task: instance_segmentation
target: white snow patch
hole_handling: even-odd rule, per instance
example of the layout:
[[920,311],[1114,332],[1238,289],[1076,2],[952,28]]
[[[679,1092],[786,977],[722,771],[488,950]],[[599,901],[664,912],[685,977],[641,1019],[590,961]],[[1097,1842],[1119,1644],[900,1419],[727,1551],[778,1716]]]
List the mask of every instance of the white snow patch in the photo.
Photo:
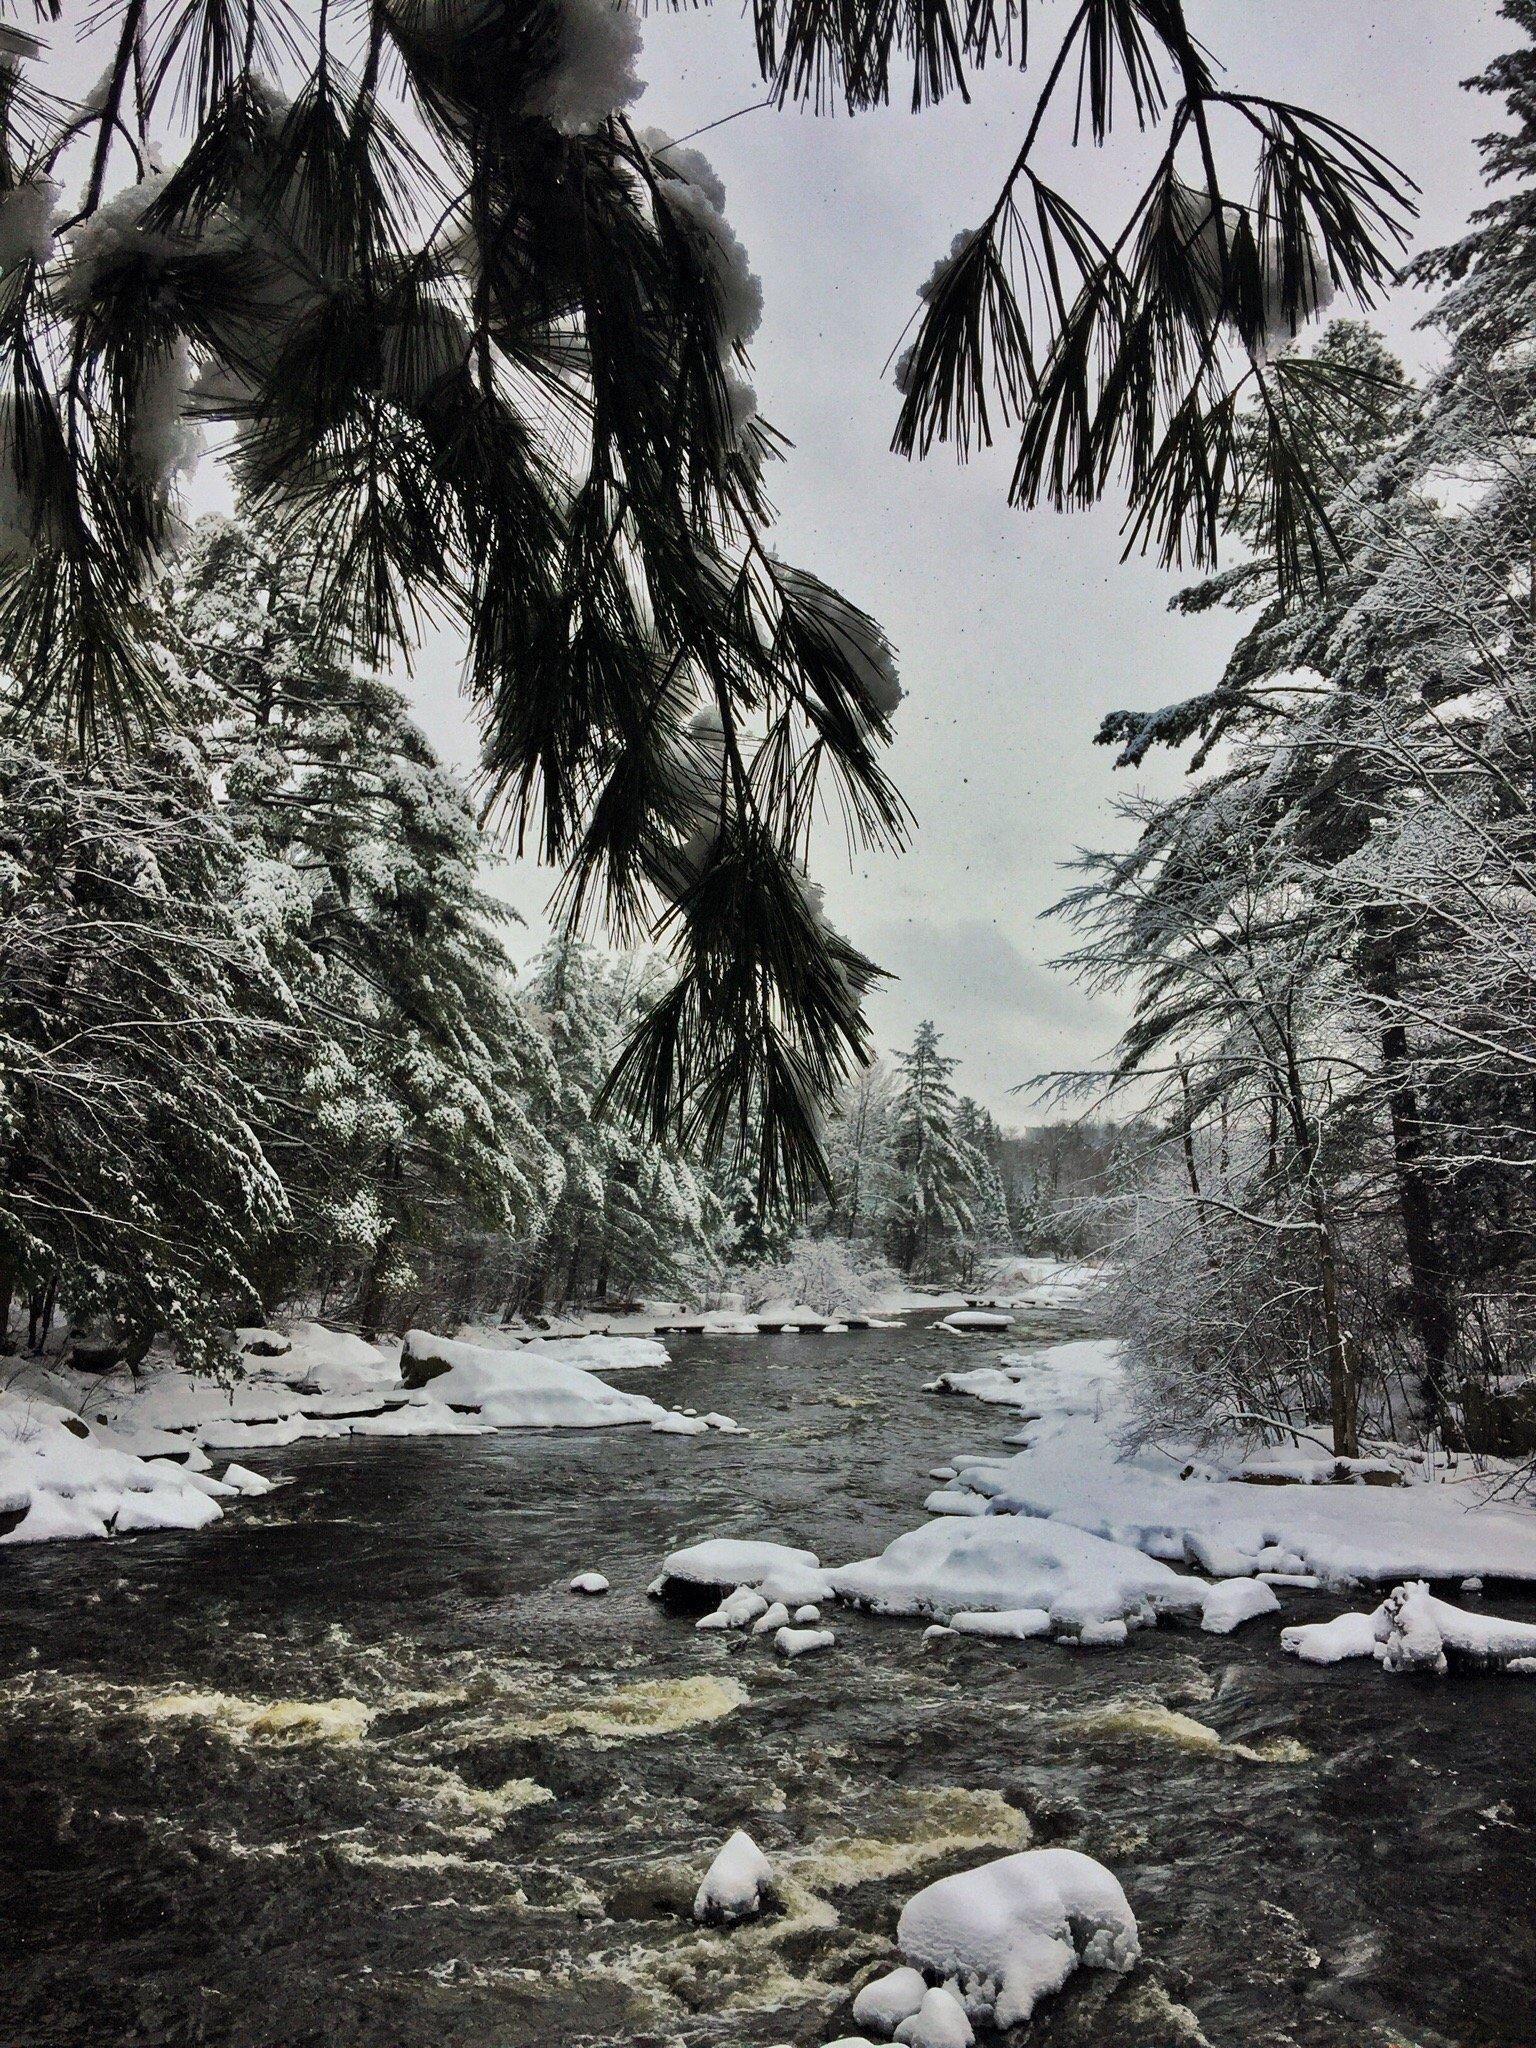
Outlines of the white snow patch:
[[556,61],[531,92],[526,103],[529,111],[543,116],[562,134],[573,135],[591,132],[616,111],[638,99],[644,88],[635,71],[643,38],[638,15],[618,0],[555,0],[559,47]]
[[610,1590],[610,1582],[602,1573],[591,1570],[578,1573],[569,1583],[569,1590],[582,1595],[593,1596],[605,1594]]

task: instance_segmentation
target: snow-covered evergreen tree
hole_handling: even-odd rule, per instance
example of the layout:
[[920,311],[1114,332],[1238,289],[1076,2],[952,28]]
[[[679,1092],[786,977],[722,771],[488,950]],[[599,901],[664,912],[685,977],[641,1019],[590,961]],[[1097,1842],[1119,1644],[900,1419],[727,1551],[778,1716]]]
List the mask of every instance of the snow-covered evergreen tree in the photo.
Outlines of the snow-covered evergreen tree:
[[33,1336],[44,1335],[55,1301],[80,1323],[101,1322],[100,1340],[135,1361],[162,1332],[194,1363],[218,1353],[217,1324],[252,1314],[259,1305],[253,1277],[261,1254],[289,1219],[284,1189],[262,1145],[265,1107],[254,1076],[283,1057],[293,1038],[293,1011],[242,911],[243,853],[214,804],[205,762],[191,741],[176,738],[128,759],[105,753],[86,766],[36,744],[0,746],[0,1332],[18,1293],[33,1296]]
[[411,1292],[414,1256],[465,1232],[525,1232],[539,1226],[560,1183],[557,1163],[539,1128],[539,1100],[550,1088],[546,1050],[516,999],[503,936],[509,917],[483,887],[484,842],[462,787],[441,767],[392,685],[346,658],[317,616],[306,565],[273,547],[246,521],[202,523],[177,573],[172,610],[177,654],[205,691],[228,826],[248,853],[245,910],[282,972],[304,1021],[296,1055],[263,1072],[271,1154],[289,1191],[294,1225],[270,1271],[273,1284],[355,1273],[355,1310],[366,1329]]
[[975,1157],[956,1129],[958,1103],[950,1078],[958,1062],[940,1051],[941,1037],[930,1020],[919,1025],[911,1049],[897,1057],[898,1078],[893,1141],[894,1182],[884,1218],[885,1235],[894,1261],[907,1273],[926,1275],[941,1270],[973,1228],[977,1187]]
[[608,957],[565,932],[548,942],[521,985],[523,999],[547,1049],[552,1074],[540,1128],[562,1167],[562,1189],[543,1227],[530,1235],[520,1295],[526,1306],[608,1299],[644,1287],[664,1291],[699,1269],[714,1211],[702,1177],[688,1161],[597,1109],[617,1050],[640,1012],[666,987],[665,974],[656,961]]

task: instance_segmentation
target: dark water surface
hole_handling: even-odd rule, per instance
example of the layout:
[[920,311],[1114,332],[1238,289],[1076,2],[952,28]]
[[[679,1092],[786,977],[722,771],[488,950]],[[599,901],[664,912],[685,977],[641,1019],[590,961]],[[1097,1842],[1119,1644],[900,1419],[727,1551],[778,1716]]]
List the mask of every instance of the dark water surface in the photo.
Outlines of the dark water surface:
[[[710,1533],[766,1534],[844,1562],[918,1521],[929,1468],[953,1451],[998,1447],[1008,1415],[920,1390],[961,1341],[913,1327],[839,1337],[672,1340],[672,1368],[623,1378],[674,1403],[732,1413],[751,1434],[683,1439],[630,1431],[305,1444],[250,1460],[295,1482],[201,1534],[0,1550],[0,2048],[310,2048],[604,2048],[825,2042],[851,2030],[847,1987],[891,1950],[898,1908],[924,1881],[1034,1839],[1078,1846],[1116,1870],[1138,1915],[1148,1966],[1124,1984],[1081,1976],[1023,2038],[1041,2048],[1169,2048],[1204,2037],[1221,2048],[1528,2047],[1536,2036],[1536,1685],[1492,1678],[1388,1679],[1369,1666],[1312,1671],[1280,1656],[1272,1622],[1224,1639],[1163,1628],[1109,1653],[958,1640],[925,1648],[919,1626],[838,1613],[836,1650],[784,1668],[764,1640],[700,1635],[643,1594],[666,1549]],[[687,1903],[716,1845],[741,1824],[775,1859],[786,1899],[777,1916],[730,1934],[695,1931]],[[1190,1746],[1191,1731],[1159,1708],[1193,1718],[1259,1755],[1301,1743],[1310,1759],[1279,1764]],[[581,1601],[565,1583],[584,1567],[608,1573],[611,1595]],[[1290,1619],[1336,1612],[1339,1600],[1289,1595]],[[284,1703],[364,1702],[314,1722]],[[1536,1619],[1536,1601],[1502,1593],[1489,1607]],[[1000,1346],[972,1339],[966,1362],[985,1363]],[[205,1696],[168,1717],[166,1693]]]

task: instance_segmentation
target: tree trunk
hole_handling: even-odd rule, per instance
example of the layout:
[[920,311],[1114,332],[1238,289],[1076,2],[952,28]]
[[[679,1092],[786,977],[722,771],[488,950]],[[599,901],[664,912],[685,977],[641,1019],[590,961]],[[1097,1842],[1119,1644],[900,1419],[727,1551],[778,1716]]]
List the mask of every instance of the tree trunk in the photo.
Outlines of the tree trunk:
[[1326,1202],[1320,1189],[1314,1183],[1311,1200],[1315,1232],[1330,1395],[1330,1414],[1335,1453],[1341,1458],[1359,1457],[1358,1420],[1358,1389],[1341,1318],[1337,1273]]
[[376,1338],[381,1323],[384,1303],[384,1275],[394,1233],[392,1225],[382,1233],[370,1258],[359,1294],[356,1314],[360,1333],[370,1343]]
[[1416,1092],[1408,1079],[1408,1040],[1405,1026],[1392,1024],[1382,1032],[1383,1069],[1389,1078],[1388,1101],[1405,1255],[1408,1263],[1412,1320],[1425,1357],[1424,1392],[1431,1414],[1443,1435],[1450,1421],[1455,1315],[1436,1240],[1432,1192],[1423,1164],[1423,1141]]

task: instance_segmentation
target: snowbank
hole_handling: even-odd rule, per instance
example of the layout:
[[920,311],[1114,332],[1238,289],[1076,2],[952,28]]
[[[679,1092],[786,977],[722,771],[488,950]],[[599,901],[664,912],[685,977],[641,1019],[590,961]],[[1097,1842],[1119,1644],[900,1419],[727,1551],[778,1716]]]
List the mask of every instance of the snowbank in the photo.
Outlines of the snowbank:
[[220,1518],[219,1495],[237,1496],[242,1488],[189,1472],[167,1458],[141,1458],[110,1430],[39,1392],[10,1388],[0,1392],[0,1541],[15,1543],[105,1536],[137,1530],[198,1529]]
[[1328,1664],[1370,1655],[1389,1672],[1430,1672],[1441,1676],[1454,1664],[1501,1668],[1522,1675],[1536,1675],[1536,1625],[1470,1612],[1437,1598],[1422,1581],[1398,1586],[1373,1613],[1345,1613],[1326,1623],[1295,1626],[1282,1631],[1282,1648],[1306,1662]]
[[[1236,1477],[1248,1461],[1236,1456],[1226,1464],[1171,1440],[1127,1455],[1119,1448],[1130,1422],[1116,1346],[1096,1340],[1065,1343],[1039,1353],[1006,1353],[998,1366],[944,1375],[935,1388],[1018,1409],[1026,1425],[1011,1441],[1021,1447],[1012,1457],[956,1457],[949,1493],[977,1496],[990,1517],[1044,1518],[1054,1526],[1070,1525],[1103,1540],[1224,1578],[1313,1575],[1323,1584],[1459,1579],[1474,1574],[1536,1581],[1536,1514],[1524,1507],[1484,1504],[1487,1482],[1468,1466],[1459,1479],[1405,1476],[1405,1484],[1249,1484]],[[1317,1480],[1335,1461],[1309,1455],[1262,1461]]]
[[987,2016],[1002,2030],[1028,2021],[1041,1997],[1059,1990],[1078,1967],[1128,1972],[1140,1957],[1137,1925],[1120,1884],[1106,1868],[1079,1852],[1060,1848],[1024,1851],[936,1882],[915,1895],[904,1908],[897,1927],[897,1945],[910,1964],[959,1983],[971,2014]]

